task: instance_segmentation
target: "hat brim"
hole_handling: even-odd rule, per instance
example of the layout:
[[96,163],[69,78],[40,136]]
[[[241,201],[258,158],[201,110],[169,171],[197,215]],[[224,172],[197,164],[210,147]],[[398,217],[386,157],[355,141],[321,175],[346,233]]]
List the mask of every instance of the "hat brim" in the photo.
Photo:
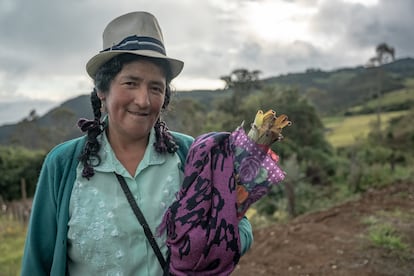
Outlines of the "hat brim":
[[114,51],[103,52],[98,54],[94,56],[87,62],[86,66],[86,70],[88,74],[91,78],[94,78],[97,71],[102,65],[114,57],[118,55],[128,53],[148,57],[163,59],[167,61],[170,67],[171,73],[171,77],[172,79],[179,75],[183,68],[184,64],[182,61],[168,57],[159,53],[149,50],[129,50],[131,51],[125,50],[112,50]]

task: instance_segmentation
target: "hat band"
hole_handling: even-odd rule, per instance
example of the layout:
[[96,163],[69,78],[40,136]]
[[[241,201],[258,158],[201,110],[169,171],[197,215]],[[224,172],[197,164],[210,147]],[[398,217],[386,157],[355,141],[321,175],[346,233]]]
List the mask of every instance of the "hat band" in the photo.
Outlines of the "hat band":
[[140,37],[135,35],[126,38],[119,43],[118,44],[106,49],[105,49],[100,52],[103,52],[115,50],[150,50],[155,51],[164,55],[166,55],[165,49],[162,43],[158,40],[151,37],[141,36]]

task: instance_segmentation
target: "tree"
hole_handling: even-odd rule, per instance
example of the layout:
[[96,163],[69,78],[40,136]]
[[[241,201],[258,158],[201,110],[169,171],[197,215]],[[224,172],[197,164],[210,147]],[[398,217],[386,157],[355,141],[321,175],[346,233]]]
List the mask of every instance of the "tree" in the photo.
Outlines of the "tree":
[[12,147],[0,147],[0,171],[2,172],[0,175],[0,196],[7,201],[21,198],[22,193],[21,188],[21,180],[25,179],[28,197],[33,196],[40,169],[44,159],[45,153],[41,151],[33,151],[25,149],[21,147]]
[[74,122],[75,115],[74,111],[65,107],[59,107],[51,111],[47,121],[43,119],[41,121],[35,110],[31,110],[28,116],[26,117],[17,124],[15,129],[10,138],[10,143],[16,146],[21,146],[30,149],[40,149],[49,150],[58,143],[60,143],[69,138],[74,138],[70,136],[77,128],[75,124],[70,122]]
[[375,52],[377,53],[374,57],[370,58],[367,64],[367,68],[373,68],[376,70],[377,80],[377,88],[376,88],[378,100],[378,104],[376,109],[377,119],[377,125],[375,128],[377,132],[377,136],[379,140],[382,140],[382,136],[381,109],[382,109],[381,105],[382,97],[383,97],[382,92],[382,80],[384,72],[383,71],[382,66],[387,63],[395,60],[395,49],[387,44],[383,43],[377,45]]
[[24,118],[18,123],[17,122],[16,128],[10,139],[11,144],[18,146],[22,146],[31,149],[39,148],[39,143],[38,139],[33,139],[33,137],[38,137],[38,134],[42,133],[44,129],[37,124],[39,117],[34,109],[29,112],[28,116]]
[[395,60],[395,49],[387,44],[385,43],[380,43],[376,48],[376,53],[379,61],[381,65]]
[[185,133],[193,136],[197,136],[201,134],[206,120],[206,112],[203,106],[199,102],[189,98],[183,98],[185,99],[176,100],[170,107],[171,110],[167,111],[168,115],[164,118],[169,128],[178,131],[185,132]]
[[326,106],[330,104],[331,104],[328,93],[326,90],[319,89],[314,87],[311,87],[307,89],[305,93],[306,96],[314,106]]
[[228,103],[223,106],[223,108],[233,115],[239,111],[239,106],[243,100],[244,97],[248,96],[251,91],[261,88],[259,76],[261,73],[261,71],[257,70],[250,71],[246,69],[242,68],[240,69],[236,69],[231,72],[230,75],[220,77],[225,83],[224,89],[232,90],[231,104]]
[[30,111],[28,116],[27,116],[26,120],[31,121],[36,121],[39,117],[35,109],[34,109]]
[[204,130],[210,131],[233,131],[245,118],[242,113],[241,107],[246,98],[250,96],[252,92],[261,88],[261,80],[258,78],[262,71],[256,70],[251,71],[242,68],[234,70],[228,75],[219,78],[225,82],[225,89],[231,90],[231,95],[227,98],[222,98],[216,102],[214,110],[206,116],[211,119]]
[[48,139],[45,140],[49,143],[45,143],[43,148],[47,149],[51,148],[57,144],[63,142],[73,130],[76,127],[75,124],[68,124],[68,122],[73,122],[76,116],[73,110],[65,107],[58,107],[51,112],[51,121],[54,128],[48,128]]
[[236,69],[231,72],[230,75],[221,77],[219,78],[225,82],[225,89],[235,89],[239,92],[244,93],[242,92],[247,92],[252,88],[258,88],[256,87],[258,80],[259,82],[259,76],[262,72],[259,70],[248,71],[247,69],[242,68],[240,69]]

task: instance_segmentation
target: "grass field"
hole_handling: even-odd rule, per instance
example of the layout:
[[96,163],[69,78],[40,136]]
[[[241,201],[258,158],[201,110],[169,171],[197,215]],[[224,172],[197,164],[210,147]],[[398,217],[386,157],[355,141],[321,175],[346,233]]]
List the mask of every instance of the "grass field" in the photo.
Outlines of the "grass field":
[[16,221],[0,216],[0,276],[9,276],[20,275],[20,271],[21,259],[22,258],[25,239],[26,227]]
[[388,106],[393,106],[405,103],[414,101],[414,78],[409,78],[405,80],[405,88],[398,90],[394,91],[391,93],[387,93],[382,96],[381,99],[372,99],[366,102],[362,105],[357,105],[349,109],[348,111],[353,112],[358,112],[365,109],[375,110],[379,106],[385,107]]
[[[346,116],[327,117],[322,119],[326,129],[327,129],[326,136],[327,140],[335,147],[346,146],[354,143],[360,139],[365,139],[372,128],[372,126],[377,120],[376,114],[370,114],[368,115],[361,115],[345,117]],[[390,119],[400,116],[406,113],[408,111],[400,111],[396,112],[381,113],[382,128],[384,129],[387,126]]]
[[366,108],[373,110],[375,110],[378,105],[383,106],[390,106],[405,103],[409,101],[414,101],[414,88],[405,88],[407,89],[402,89],[394,92],[392,93],[385,94],[381,99],[374,99],[367,102],[363,105],[359,105],[351,108],[348,110],[351,112],[358,112]]

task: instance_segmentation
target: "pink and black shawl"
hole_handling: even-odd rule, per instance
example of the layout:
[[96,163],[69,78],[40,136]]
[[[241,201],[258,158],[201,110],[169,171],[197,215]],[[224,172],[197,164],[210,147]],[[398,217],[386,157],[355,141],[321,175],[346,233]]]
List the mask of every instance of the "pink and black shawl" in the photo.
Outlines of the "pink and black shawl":
[[[267,193],[272,185],[281,182],[286,174],[278,167],[276,159],[269,152],[253,142],[241,127],[232,133],[220,132],[204,134],[196,139],[190,149],[186,161],[184,173],[184,182],[175,202],[168,208],[158,232],[167,231],[167,245],[169,249],[169,270],[172,275],[229,275],[234,269],[240,258],[240,240],[238,228],[238,223],[250,205]],[[242,185],[249,195],[242,204],[237,204],[236,186]]]

